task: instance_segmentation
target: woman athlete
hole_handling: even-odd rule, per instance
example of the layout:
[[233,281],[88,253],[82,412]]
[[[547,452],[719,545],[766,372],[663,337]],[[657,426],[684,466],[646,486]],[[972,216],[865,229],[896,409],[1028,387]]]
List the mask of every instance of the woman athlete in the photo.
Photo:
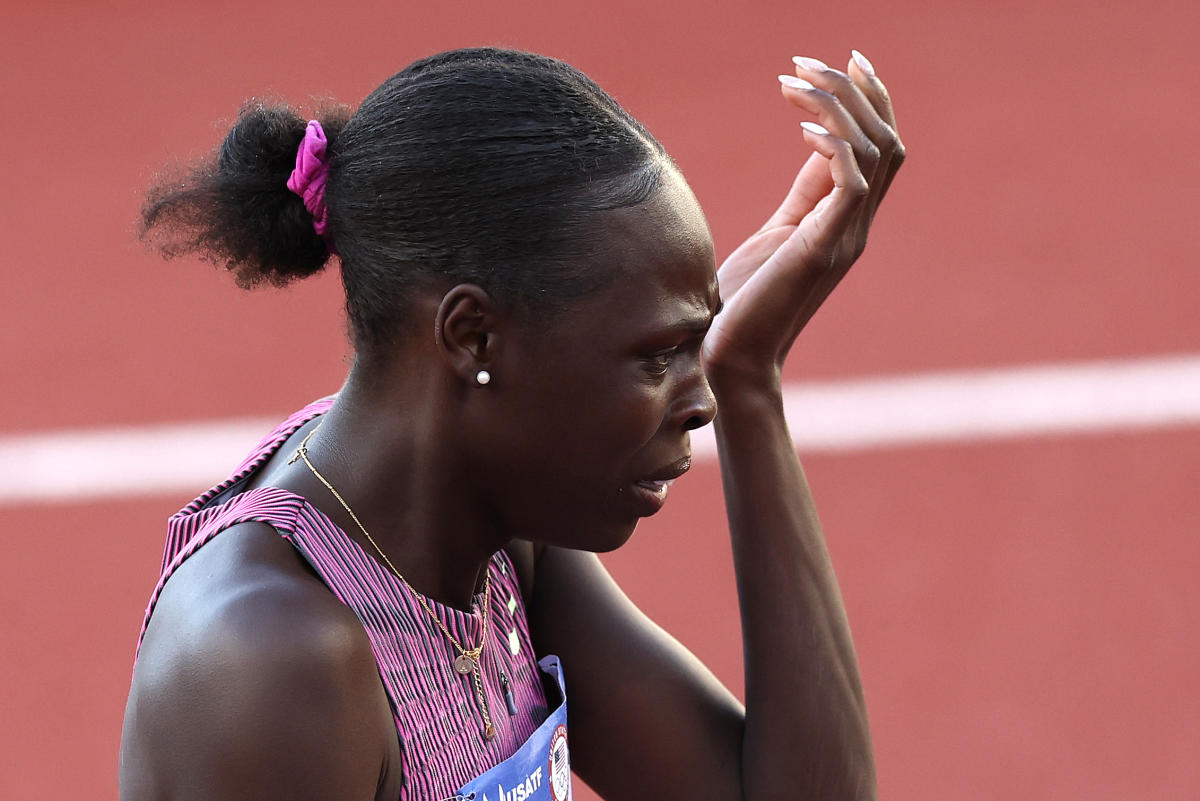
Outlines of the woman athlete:
[[[846,616],[815,509],[782,414],[781,367],[794,340],[864,248],[870,222],[904,156],[888,94],[867,60],[855,51],[844,72],[804,57],[780,80],[785,100],[820,120],[801,124],[810,155],[776,213],[717,269],[708,226],[694,195],[661,145],[593,82],[562,62],[525,53],[477,48],[418,60],[374,91],[351,117],[334,112],[310,123],[283,106],[247,106],[211,162],[150,194],[143,229],[167,255],[194,251],[230,266],[242,284],[283,283],[317,272],[336,254],[344,281],[356,360],[341,391],[286,420],[228,479],[172,518],[163,573],[147,614],[125,719],[120,761],[123,801],[486,799],[568,799],[571,766],[606,799],[867,799],[875,797],[875,775],[864,700]],[[645,617],[624,595],[594,555],[622,545],[689,465],[689,431],[715,421],[739,595],[746,681],[744,706],[689,652]]]

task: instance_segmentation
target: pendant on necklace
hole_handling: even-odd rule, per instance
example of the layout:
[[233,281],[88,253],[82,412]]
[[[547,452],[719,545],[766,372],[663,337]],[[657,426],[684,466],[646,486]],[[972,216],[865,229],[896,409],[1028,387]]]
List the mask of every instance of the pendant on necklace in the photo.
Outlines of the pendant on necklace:
[[454,661],[454,668],[459,674],[466,675],[473,671],[476,663],[468,654],[460,654]]

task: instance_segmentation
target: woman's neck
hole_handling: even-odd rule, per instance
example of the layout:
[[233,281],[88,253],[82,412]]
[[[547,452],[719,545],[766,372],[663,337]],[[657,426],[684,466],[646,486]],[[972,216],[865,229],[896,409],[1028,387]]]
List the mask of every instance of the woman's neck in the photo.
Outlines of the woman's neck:
[[[494,516],[488,515],[458,446],[452,419],[447,419],[447,404],[434,380],[421,386],[410,380],[396,388],[374,377],[366,384],[353,373],[308,444],[308,454],[314,465],[342,497],[369,534],[369,539],[329,491],[318,483],[304,494],[370,553],[378,557],[373,541],[415,590],[456,608],[470,609],[473,595],[481,589],[488,559],[510,539],[497,528]],[[292,465],[308,472],[301,460]]]

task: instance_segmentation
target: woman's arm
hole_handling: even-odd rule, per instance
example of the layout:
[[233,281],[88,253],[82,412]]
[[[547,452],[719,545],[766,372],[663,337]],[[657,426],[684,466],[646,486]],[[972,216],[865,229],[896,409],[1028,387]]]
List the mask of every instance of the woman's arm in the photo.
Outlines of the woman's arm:
[[717,432],[741,608],[746,676],[745,710],[690,653],[649,621],[623,595],[593,555],[546,548],[537,563],[531,619],[539,646],[560,652],[568,669],[573,751],[579,773],[611,801],[671,797],[695,799],[869,799],[875,796],[875,774],[865,707],[846,615],[814,506],[783,417],[780,370],[793,341],[863,249],[872,216],[904,157],[887,93],[865,62],[851,63],[847,73],[825,69],[797,70],[814,88],[783,87],[788,101],[815,114],[829,134],[806,128],[805,139],[815,149],[780,208],[765,225],[727,260],[718,274],[725,307],[704,340],[704,366],[718,403]]
[[817,151],[802,170],[788,198],[757,238],[782,241],[761,259],[749,254],[762,252],[753,240],[721,268],[726,310],[715,323],[704,345],[705,368],[719,405],[716,430],[737,578],[744,646],[747,708],[743,746],[743,791],[751,798],[874,799],[875,773],[864,699],[846,615],[813,500],[784,420],[780,377],[784,359],[793,341],[864,248],[869,221],[904,156],[886,92],[867,62],[856,57],[846,74],[821,68],[798,70],[814,88],[784,87],[788,100],[818,115],[828,134],[809,128],[804,135]]
[[745,798],[874,799],[875,773],[864,699],[845,611],[810,491],[791,443],[777,394],[746,392],[725,396],[717,434],[734,557],[743,635],[747,709],[743,739],[743,789]]

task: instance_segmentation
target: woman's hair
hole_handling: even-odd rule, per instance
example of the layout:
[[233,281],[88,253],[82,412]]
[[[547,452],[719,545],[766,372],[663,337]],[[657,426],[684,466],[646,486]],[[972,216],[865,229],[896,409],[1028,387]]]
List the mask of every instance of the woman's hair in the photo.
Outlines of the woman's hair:
[[658,185],[669,159],[657,141],[613,99],[580,71],[556,59],[494,48],[445,52],[413,63],[372,92],[351,117],[339,109],[317,114],[328,139],[327,232],[319,237],[300,197],[286,187],[307,122],[287,105],[252,102],[244,107],[218,151],[182,181],[165,181],[150,192],[141,216],[141,235],[167,257],[194,252],[231,269],[242,286],[286,283],[321,271],[334,248],[341,262],[349,318],[359,354],[385,351],[401,330],[406,302],[415,286],[446,287],[463,282],[477,283],[502,301],[548,311],[611,280],[617,269],[588,271],[583,261],[604,248],[590,214],[646,201]]

